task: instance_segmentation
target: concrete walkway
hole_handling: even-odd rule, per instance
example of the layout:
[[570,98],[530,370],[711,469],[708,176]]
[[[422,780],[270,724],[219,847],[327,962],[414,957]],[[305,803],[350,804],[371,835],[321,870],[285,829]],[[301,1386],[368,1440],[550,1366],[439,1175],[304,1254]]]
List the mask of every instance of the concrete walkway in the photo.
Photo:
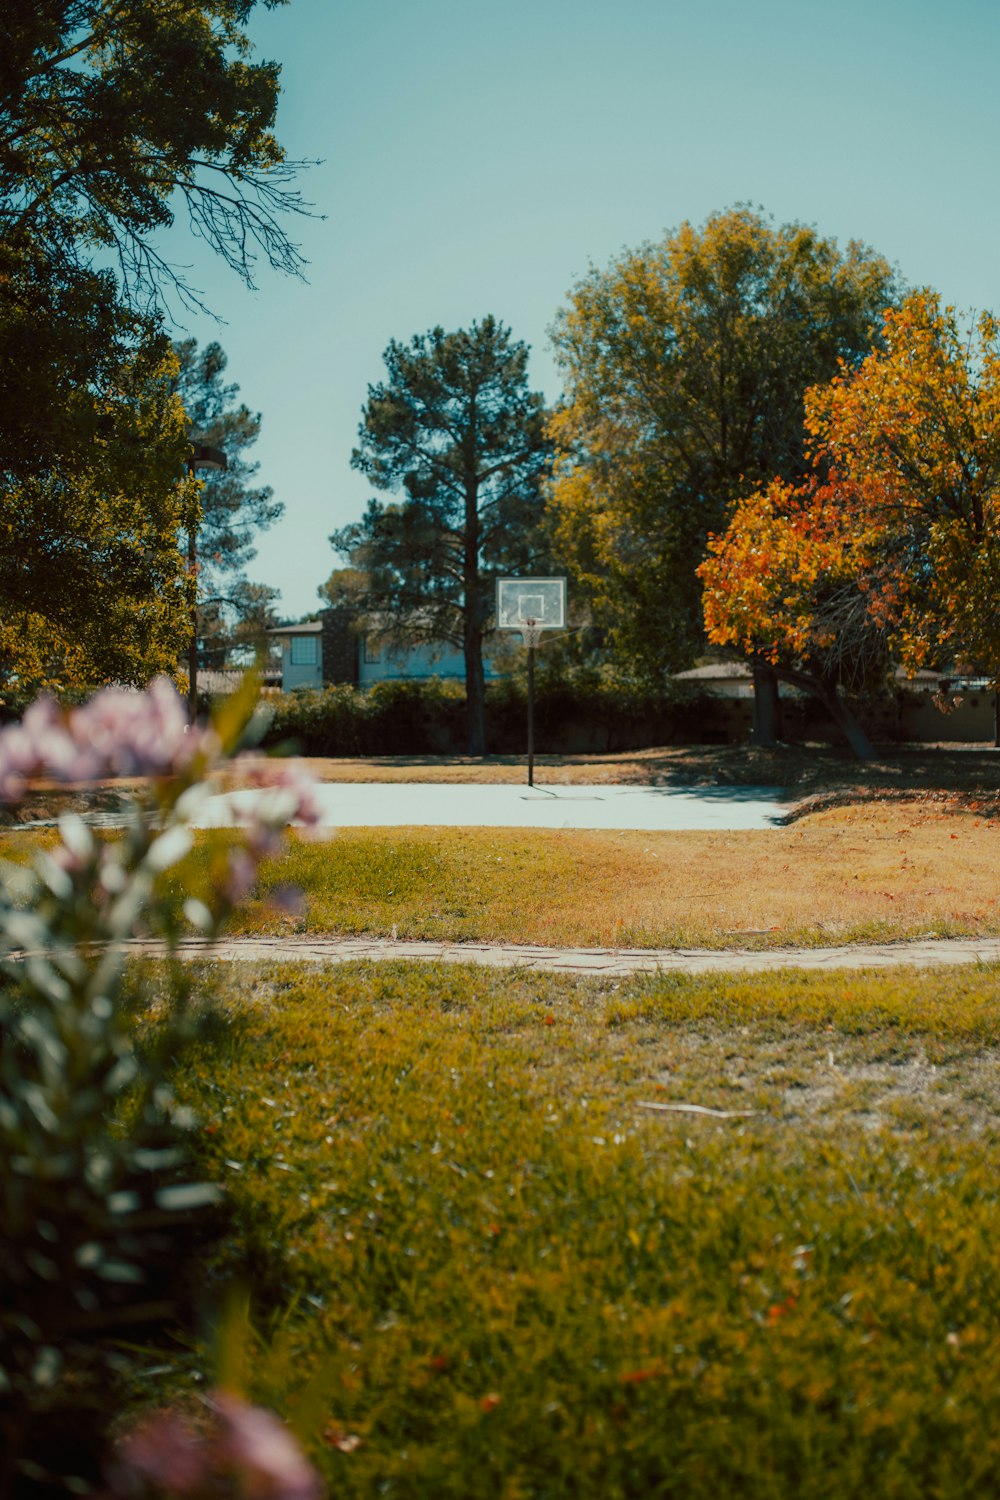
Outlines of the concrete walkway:
[[[770,829],[784,822],[789,810],[780,787],[726,786],[692,788],[628,785],[545,785],[416,783],[322,783],[315,788],[323,827],[435,826],[506,827],[659,831],[733,831]],[[251,807],[258,792],[242,790],[209,798],[197,815],[197,827],[229,826]]]
[[[213,948],[193,939],[181,945],[180,957],[190,960],[298,962],[330,965],[355,961],[411,960],[470,964],[494,968],[520,968],[545,972],[603,976],[625,976],[642,972],[707,973],[764,973],[778,969],[834,970],[912,966],[923,968],[1000,962],[1000,939],[948,939],[896,944],[766,950],[610,949],[556,948],[511,944],[455,943],[335,937],[247,938],[225,941]],[[165,956],[163,944],[133,941],[128,950],[148,956]]]

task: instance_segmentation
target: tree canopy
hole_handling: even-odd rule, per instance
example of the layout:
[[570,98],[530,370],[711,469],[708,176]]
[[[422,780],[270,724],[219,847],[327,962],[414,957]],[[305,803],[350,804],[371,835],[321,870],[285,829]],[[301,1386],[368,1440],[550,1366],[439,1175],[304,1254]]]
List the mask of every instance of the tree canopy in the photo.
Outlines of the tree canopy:
[[0,600],[0,701],[19,706],[42,688],[81,688],[108,680],[142,683],[158,672],[172,672],[189,630],[190,587],[178,542],[181,529],[197,517],[197,485],[181,479],[189,447],[186,415],[171,386],[176,366],[168,349],[149,346],[139,350],[94,399],[94,435],[87,462],[41,470],[7,481],[0,510]]
[[850,524],[874,528],[883,562],[877,588],[870,586],[872,605],[892,626],[893,645],[906,666],[965,664],[1000,680],[1000,325],[991,313],[982,314],[971,329],[961,326],[955,311],[932,292],[922,290],[886,314],[882,345],[855,372],[845,370],[833,381],[810,392],[806,405],[806,429],[815,463],[843,496]]
[[[290,183],[295,170],[272,132],[280,80],[276,63],[254,60],[245,29],[256,0],[47,0],[12,0],[5,12],[5,44],[0,62],[0,218],[6,243],[35,245],[61,277],[101,256],[114,265],[124,300],[142,308],[157,304],[164,282],[197,306],[199,298],[157,248],[153,235],[173,223],[180,204],[192,228],[249,283],[260,258],[285,271],[297,271],[301,259],[281,226],[281,215],[305,207]],[[261,0],[268,9],[286,0]]]
[[331,543],[363,578],[362,608],[395,640],[451,642],[464,651],[470,754],[485,753],[483,639],[494,606],[493,581],[498,573],[526,568],[540,550],[541,485],[550,461],[542,396],[527,387],[527,345],[512,340],[510,330],[490,316],[466,329],[447,334],[440,326],[403,344],[393,340],[385,351],[386,380],[369,388],[352,464],[379,489],[401,496],[389,504],[373,498],[363,520],[333,534]]
[[708,639],[712,644],[734,647],[757,666],[764,664],[783,679],[820,697],[860,757],[868,759],[873,751],[841,691],[856,694],[883,686],[890,663],[889,636],[885,620],[872,610],[870,590],[877,580],[881,560],[870,529],[850,522],[838,491],[813,483],[795,487],[777,480],[737,502],[725,532],[708,540],[708,555],[698,570],[704,589],[704,616]]
[[983,315],[971,337],[933,293],[919,292],[885,314],[881,344],[860,364],[807,392],[804,424],[813,469],[798,487],[776,481],[741,498],[725,531],[713,539],[701,574],[705,587],[705,619],[710,639],[771,663],[782,675],[815,687],[828,701],[837,688],[856,689],[877,683],[891,664],[980,671],[1000,681],[1000,331],[992,315]]
[[[17,566],[0,566],[0,600],[5,618],[0,673],[20,693],[29,682],[137,681],[173,665],[189,584],[176,541],[177,525],[197,516],[197,488],[186,477],[188,423],[170,382],[177,379],[159,319],[173,292],[188,306],[201,307],[199,294],[164,257],[157,236],[182,212],[191,228],[251,285],[259,262],[295,273],[302,263],[282,224],[285,214],[307,210],[291,184],[295,170],[273,133],[279,70],[274,62],[255,60],[246,30],[256,0],[13,0],[5,9],[0,69],[0,528],[16,545]],[[216,489],[208,525],[220,555],[248,555],[244,522],[226,526],[219,520],[228,503]],[[271,497],[247,486],[248,473],[238,465],[233,484],[243,484],[242,517],[263,525]],[[255,418],[239,415],[246,443]]]
[[731,507],[746,487],[778,476],[793,483],[805,472],[802,405],[806,388],[863,359],[885,306],[897,297],[893,271],[881,256],[853,241],[841,252],[835,242],[798,223],[775,227],[757,211],[742,206],[711,217],[700,230],[686,223],[661,243],[626,252],[605,269],[595,269],[574,289],[554,328],[555,346],[566,384],[566,399],[551,420],[557,455],[552,501],[558,542],[590,592],[620,651],[655,676],[688,665],[704,640],[698,568],[710,533],[723,529]]

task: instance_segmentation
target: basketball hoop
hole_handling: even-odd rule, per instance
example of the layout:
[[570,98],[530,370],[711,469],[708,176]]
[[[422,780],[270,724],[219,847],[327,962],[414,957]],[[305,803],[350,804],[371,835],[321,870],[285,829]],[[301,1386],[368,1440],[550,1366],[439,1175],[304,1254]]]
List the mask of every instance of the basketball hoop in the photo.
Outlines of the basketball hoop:
[[534,702],[535,652],[541,642],[543,631],[559,631],[565,629],[566,605],[566,578],[513,577],[497,579],[495,629],[519,633],[527,654],[527,694],[528,786],[534,785]]
[[566,583],[565,578],[536,578],[514,577],[497,579],[495,626],[496,630],[519,632],[527,645],[526,629],[555,631],[565,629]]

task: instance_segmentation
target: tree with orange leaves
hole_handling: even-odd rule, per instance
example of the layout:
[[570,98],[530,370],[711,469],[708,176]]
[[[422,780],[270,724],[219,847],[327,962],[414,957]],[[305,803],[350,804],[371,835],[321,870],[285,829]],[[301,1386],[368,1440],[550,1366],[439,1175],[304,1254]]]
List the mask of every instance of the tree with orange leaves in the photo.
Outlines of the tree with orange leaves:
[[871,758],[875,751],[842,693],[868,689],[885,677],[889,659],[887,632],[870,610],[869,580],[874,579],[879,561],[870,537],[846,524],[838,496],[831,488],[806,485],[798,488],[778,480],[738,502],[725,533],[709,538],[708,556],[700,568],[706,631],[713,644],[732,646],[749,657],[755,667],[770,667],[778,678],[810,692],[823,702],[859,758]]
[[802,404],[805,389],[860,361],[871,348],[871,331],[897,293],[894,271],[882,257],[855,241],[842,248],[802,224],[775,225],[760,211],[740,204],[696,227],[686,223],[660,243],[626,251],[606,268],[593,270],[574,288],[553,329],[556,355],[565,379],[565,398],[549,420],[557,454],[548,507],[555,544],[622,665],[654,680],[691,665],[704,646],[700,591],[695,572],[709,533],[725,526],[736,498],[775,476],[796,484],[809,468],[803,452]]
[[734,646],[822,697],[860,755],[871,750],[839,692],[872,685],[895,658],[912,670],[924,665],[975,668],[1000,682],[1000,328],[990,314],[980,318],[973,333],[963,338],[954,312],[927,291],[914,294],[884,316],[883,343],[855,370],[844,369],[830,384],[813,387],[806,395],[806,436],[814,475],[798,488],[776,482],[741,499],[725,532],[711,539],[708,558],[700,570],[709,640]]
[[871,608],[890,628],[893,649],[906,667],[959,665],[978,670],[1000,683],[1000,324],[987,312],[964,334],[952,307],[942,308],[935,293],[916,293],[884,317],[885,347],[869,356],[859,368],[809,392],[806,399],[806,430],[813,462],[826,470],[844,501],[850,524],[878,534],[883,564],[879,587],[871,592]]

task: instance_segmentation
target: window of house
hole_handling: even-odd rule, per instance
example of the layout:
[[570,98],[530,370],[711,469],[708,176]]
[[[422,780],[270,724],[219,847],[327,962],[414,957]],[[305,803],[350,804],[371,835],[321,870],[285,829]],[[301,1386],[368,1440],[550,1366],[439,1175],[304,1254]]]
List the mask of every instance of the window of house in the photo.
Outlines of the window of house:
[[364,660],[365,664],[378,664],[381,660],[381,648],[377,640],[367,635],[364,639]]
[[291,636],[290,651],[290,661],[291,665],[308,666],[315,666],[318,662],[318,638],[314,635]]

